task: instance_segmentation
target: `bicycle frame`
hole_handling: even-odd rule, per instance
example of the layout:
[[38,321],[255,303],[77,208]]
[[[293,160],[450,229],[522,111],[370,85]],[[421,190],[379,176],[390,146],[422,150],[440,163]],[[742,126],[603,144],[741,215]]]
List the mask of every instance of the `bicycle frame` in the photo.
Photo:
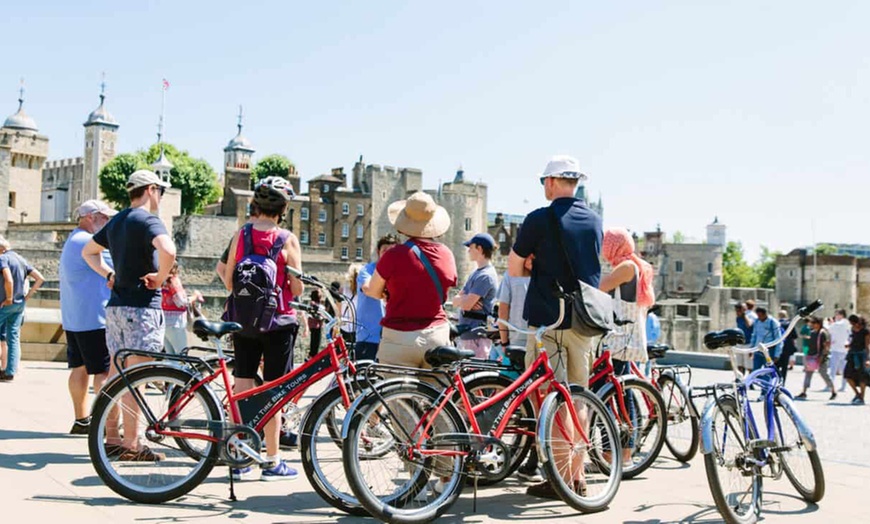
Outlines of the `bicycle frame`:
[[[631,373],[650,384],[660,392],[664,393],[659,385],[658,378],[664,373],[671,374],[674,381],[682,386],[682,381],[679,377],[684,374],[688,374],[690,385],[692,373],[689,365],[657,366],[654,361],[651,370],[651,374],[648,378],[634,361],[629,362]],[[687,394],[688,408],[693,416],[699,416],[696,408],[694,404],[691,400],[691,395]],[[670,394],[665,400],[665,413],[669,413],[673,398]]]
[[[219,379],[223,381],[227,394],[226,400],[231,422],[237,425],[244,425],[259,431],[288,403],[299,398],[310,386],[331,374],[335,376],[345,406],[350,405],[350,397],[342,376],[343,371],[342,362],[346,362],[349,373],[356,374],[356,367],[350,359],[343,338],[339,337],[329,341],[325,348],[301,366],[292,370],[283,376],[260,386],[237,394],[233,393],[232,384],[220,341],[217,341],[219,360],[217,369],[182,391],[178,399],[168,408],[167,412],[158,418],[151,411],[138,391],[130,386],[124,369],[120,374],[155,433],[165,436],[220,442],[220,436],[189,433],[168,428],[166,422],[173,419],[194,397],[196,391]],[[122,350],[116,357],[122,353],[149,356],[154,354],[135,350]],[[171,356],[168,360],[202,361],[194,357]]]
[[[615,398],[617,405],[611,411],[617,424],[626,424],[630,432],[634,430],[634,423],[625,402],[625,393],[620,377],[615,374],[610,350],[604,350],[601,354],[595,361],[593,365],[593,374],[588,383],[591,385],[603,379],[605,383],[596,393],[600,392],[599,397],[605,392],[612,388],[616,390]],[[653,405],[647,396],[644,396],[644,401],[650,414],[655,412]],[[638,371],[633,362],[629,363],[634,369]],[[638,378],[646,379],[641,372]],[[599,369],[596,373],[595,369]]]

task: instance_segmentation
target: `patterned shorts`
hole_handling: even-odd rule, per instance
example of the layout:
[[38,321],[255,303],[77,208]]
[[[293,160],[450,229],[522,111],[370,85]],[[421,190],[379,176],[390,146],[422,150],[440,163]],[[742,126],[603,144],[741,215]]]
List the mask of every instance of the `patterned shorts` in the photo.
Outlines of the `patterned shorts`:
[[165,323],[162,309],[142,308],[122,306],[112,306],[106,308],[106,340],[110,355],[114,355],[119,349],[136,349],[157,352],[161,351],[164,343]]

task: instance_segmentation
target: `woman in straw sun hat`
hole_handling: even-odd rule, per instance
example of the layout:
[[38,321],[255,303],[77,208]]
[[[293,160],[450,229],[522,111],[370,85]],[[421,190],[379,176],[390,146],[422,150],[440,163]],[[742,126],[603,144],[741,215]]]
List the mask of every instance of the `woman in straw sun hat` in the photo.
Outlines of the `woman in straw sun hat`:
[[449,325],[446,313],[442,307],[449,289],[457,285],[458,276],[453,254],[446,246],[435,240],[450,229],[450,217],[444,208],[436,204],[430,195],[417,191],[407,199],[392,203],[388,209],[389,219],[399,233],[408,237],[408,241],[389,250],[380,258],[366,292],[367,295],[377,299],[386,298],[386,311],[382,321],[383,331],[377,359],[382,363],[421,368],[430,368],[423,358],[426,350],[449,343]]

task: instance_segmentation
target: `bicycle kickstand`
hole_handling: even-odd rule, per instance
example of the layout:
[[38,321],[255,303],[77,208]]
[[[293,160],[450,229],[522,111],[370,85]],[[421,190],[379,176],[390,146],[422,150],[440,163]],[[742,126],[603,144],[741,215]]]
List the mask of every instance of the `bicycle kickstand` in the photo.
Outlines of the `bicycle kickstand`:
[[236,502],[237,500],[234,490],[234,483],[232,467],[230,466],[228,467],[229,471],[230,491],[229,498],[230,502]]

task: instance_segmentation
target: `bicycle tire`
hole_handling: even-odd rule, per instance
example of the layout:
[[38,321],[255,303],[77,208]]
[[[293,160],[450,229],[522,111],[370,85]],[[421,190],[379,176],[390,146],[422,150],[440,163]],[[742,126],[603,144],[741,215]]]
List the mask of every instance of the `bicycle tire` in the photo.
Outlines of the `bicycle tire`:
[[[691,401],[686,387],[682,382],[677,380],[670,374],[665,373],[660,376],[658,383],[665,406],[665,413],[667,414],[668,426],[665,436],[665,443],[672,455],[680,462],[687,463],[696,455],[700,444],[699,418],[690,405]],[[689,421],[690,436],[687,449],[679,429],[675,431],[674,427],[681,427],[685,421]]]
[[[513,444],[506,446],[510,454],[509,464],[503,473],[496,477],[486,477],[482,476],[477,479],[478,486],[487,486],[496,484],[513,474],[522,464],[529,452],[533,443],[533,438],[527,435],[519,433]],[[514,381],[502,374],[485,375],[472,378],[464,385],[473,403],[476,396],[472,393],[476,390],[491,390],[484,393],[484,397],[491,396],[493,391],[506,389],[512,385]],[[534,407],[528,397],[519,407],[512,417],[512,422],[506,427],[505,434],[509,431],[515,431],[522,428],[520,420],[526,418],[534,418]],[[458,408],[462,406],[461,402],[454,401]]]
[[[369,514],[357,500],[348,483],[343,467],[340,435],[341,431],[337,418],[336,410],[344,407],[340,390],[336,388],[328,391],[318,398],[311,406],[304,420],[300,437],[301,460],[306,477],[318,495],[332,506],[346,513],[357,516],[368,516]],[[337,463],[329,464],[330,459],[337,460],[338,476],[331,475]],[[333,452],[334,456],[327,453]],[[322,434],[325,428],[326,434]]]
[[[564,435],[564,423],[556,418],[566,417],[567,410],[563,409],[567,400],[557,393],[552,394],[543,402],[539,419],[538,442],[541,452],[541,460],[552,486],[566,504],[583,513],[592,513],[606,509],[615,496],[620,486],[622,475],[622,463],[620,454],[612,454],[607,468],[601,468],[601,460],[593,457],[597,454],[600,458],[602,441],[608,438],[610,442],[617,441],[617,429],[604,404],[595,394],[584,388],[571,385],[570,394],[575,407],[582,406],[577,413],[580,417],[585,410],[587,423],[587,435],[590,445],[588,449],[589,461],[582,463],[583,481],[569,486],[564,477],[575,473],[579,474],[579,469],[575,472],[559,471],[567,462],[570,469],[574,469],[572,457],[564,458],[564,452],[559,453],[557,447],[567,447],[574,453],[579,446],[575,443],[565,446],[571,436]],[[589,495],[590,485],[596,487],[603,482],[603,488],[599,494]],[[578,460],[584,461],[583,452],[579,452]],[[595,474],[603,474],[605,478],[599,479]]]
[[[714,445],[721,443],[724,449],[728,442],[737,441],[736,449],[741,451],[732,458],[726,456],[725,450],[717,448],[713,452],[704,454],[706,475],[710,489],[719,513],[728,524],[752,524],[756,522],[760,513],[762,501],[763,482],[761,473],[756,466],[748,491],[752,491],[752,500],[745,513],[741,515],[732,508],[730,499],[734,500],[734,494],[726,494],[719,475],[720,466],[726,466],[730,459],[734,464],[729,470],[739,467],[740,456],[748,454],[744,434],[734,437],[734,428],[743,428],[736,400],[732,397],[726,395],[719,398],[718,404],[712,408],[716,411],[709,421],[713,425],[712,432],[714,439]],[[751,439],[758,438],[756,433],[750,424],[748,428]],[[721,414],[723,419],[720,426],[717,425],[717,414]],[[746,478],[742,471],[738,471],[738,478]],[[719,437],[719,428],[728,432]],[[728,418],[734,419],[731,424],[726,423]]]
[[[92,412],[92,420],[88,437],[89,455],[96,472],[106,485],[115,492],[132,501],[150,504],[160,503],[175,499],[191,491],[207,477],[217,462],[219,454],[219,444],[196,439],[203,444],[197,452],[191,453],[190,449],[173,449],[165,445],[171,442],[177,442],[177,438],[149,440],[150,445],[161,445],[157,451],[166,453],[166,459],[149,462],[121,461],[118,455],[109,453],[104,443],[108,419],[114,408],[124,409],[121,399],[130,393],[122,379],[112,382],[98,394]],[[156,366],[132,371],[127,376],[131,387],[140,388],[144,392],[146,383],[170,385],[180,389],[195,382],[194,374],[172,367]],[[221,409],[214,397],[205,388],[199,388],[194,393],[191,401],[185,407],[198,404],[203,413],[182,410],[175,418],[191,421],[194,414],[201,416],[202,432],[220,438],[220,428],[223,421]],[[162,463],[167,469],[183,463],[191,460],[190,471],[182,479],[165,486],[157,486],[157,481],[166,476],[164,472],[131,475],[129,479],[125,474],[128,464],[149,464],[159,470]],[[154,394],[144,393],[145,402],[156,402],[162,397],[171,400],[164,390]],[[166,410],[157,410],[156,417],[160,419],[165,416]],[[118,424],[122,427],[122,419]]]
[[[661,395],[654,386],[642,379],[631,376],[625,376],[619,378],[625,395],[641,395],[641,399],[649,402],[648,408],[656,411],[649,413],[648,419],[641,425],[636,424],[637,421],[632,421],[635,431],[630,434],[628,427],[628,421],[621,422],[622,416],[615,416],[619,413],[616,398],[617,391],[614,387],[605,391],[600,399],[613,416],[620,436],[619,442],[626,442],[634,438],[635,442],[632,451],[632,464],[623,463],[622,472],[622,479],[631,479],[642,473],[652,465],[658,457],[664,444],[667,429],[665,413],[664,401]],[[639,450],[654,431],[654,436],[651,447],[645,454],[641,454]],[[639,455],[639,460],[635,461],[635,454]],[[632,434],[639,432],[639,436]]]
[[[825,480],[822,466],[817,449],[809,450],[805,445],[798,430],[799,426],[792,415],[791,411],[787,409],[781,404],[780,399],[786,394],[779,392],[774,405],[777,430],[776,435],[778,446],[788,446],[794,450],[793,458],[789,459],[789,453],[781,451],[777,453],[782,462],[783,469],[789,481],[805,501],[817,504],[824,496],[825,490]],[[813,485],[808,487],[798,478],[798,474],[795,470],[796,462],[805,452],[808,459],[813,479]],[[789,438],[785,438],[784,425],[790,426],[794,431]],[[788,420],[788,425],[783,421]]]
[[[346,474],[352,490],[361,504],[373,517],[389,523],[413,524],[432,521],[448,510],[458,498],[464,485],[464,457],[458,454],[449,466],[435,464],[437,460],[429,457],[413,462],[406,459],[406,453],[416,448],[415,441],[405,441],[403,432],[394,432],[394,447],[384,459],[393,458],[398,467],[396,473],[383,475],[389,489],[404,476],[410,477],[400,487],[381,497],[373,491],[378,488],[365,473],[369,468],[362,466],[375,462],[360,459],[360,437],[372,416],[388,427],[403,427],[412,432],[417,426],[416,420],[408,423],[393,415],[400,411],[407,416],[420,417],[430,413],[440,394],[431,387],[421,382],[412,381],[390,384],[377,390],[382,397],[371,391],[358,401],[356,410],[347,416],[342,455]],[[447,402],[433,425],[436,433],[468,433],[465,423],[459,411],[452,402]],[[434,467],[449,468],[450,476],[441,493],[436,493],[433,500],[429,500],[428,484]],[[439,469],[439,473],[446,473],[448,469]],[[422,493],[426,500],[417,500]],[[390,405],[391,412],[382,408]],[[372,479],[382,477],[376,474]]]

